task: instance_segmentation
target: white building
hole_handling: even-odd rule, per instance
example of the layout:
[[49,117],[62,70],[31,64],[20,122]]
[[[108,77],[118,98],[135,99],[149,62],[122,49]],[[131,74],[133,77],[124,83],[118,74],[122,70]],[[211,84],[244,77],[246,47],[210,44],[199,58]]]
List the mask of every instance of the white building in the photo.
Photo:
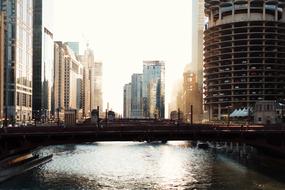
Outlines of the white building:
[[55,98],[55,108],[56,112],[64,113],[64,110],[76,109],[78,114],[82,113],[83,97],[83,75],[84,67],[77,59],[75,55],[68,45],[61,42],[56,42],[55,45],[55,54],[54,52],[55,58],[55,89],[54,94]]

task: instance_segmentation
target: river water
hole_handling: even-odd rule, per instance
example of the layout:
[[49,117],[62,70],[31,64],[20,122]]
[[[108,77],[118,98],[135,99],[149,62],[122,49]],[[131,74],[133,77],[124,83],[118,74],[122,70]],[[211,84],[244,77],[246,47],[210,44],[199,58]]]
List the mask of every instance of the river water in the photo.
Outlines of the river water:
[[42,152],[54,154],[53,160],[42,166],[0,184],[0,189],[21,189],[26,190],[33,189],[37,190],[56,189],[80,190],[105,189],[214,189],[219,190],[223,189],[227,190],[242,189],[285,189],[285,161],[281,159],[266,156],[249,147],[235,147],[231,149],[227,148],[211,149],[204,150],[191,147],[190,142],[169,142],[166,144],[152,144],[129,142],[119,142],[97,143],[81,145],[70,145],[56,146],[45,148]]

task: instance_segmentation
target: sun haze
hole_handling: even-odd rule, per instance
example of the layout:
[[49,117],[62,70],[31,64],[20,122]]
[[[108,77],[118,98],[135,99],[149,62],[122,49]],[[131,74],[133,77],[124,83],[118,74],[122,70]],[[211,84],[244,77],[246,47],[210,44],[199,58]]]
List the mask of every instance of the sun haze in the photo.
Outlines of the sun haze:
[[184,66],[191,62],[191,0],[91,0],[60,0],[54,2],[54,19],[54,32],[55,40],[66,41],[79,41],[82,52],[88,43],[94,51],[95,59],[103,61],[103,94],[104,108],[109,101],[109,107],[118,113],[122,113],[123,107],[123,88],[124,84],[130,82],[132,73],[142,73],[143,67],[143,60],[164,60],[166,67],[166,117],[167,115],[167,106],[170,99],[171,89],[176,81],[181,78]]

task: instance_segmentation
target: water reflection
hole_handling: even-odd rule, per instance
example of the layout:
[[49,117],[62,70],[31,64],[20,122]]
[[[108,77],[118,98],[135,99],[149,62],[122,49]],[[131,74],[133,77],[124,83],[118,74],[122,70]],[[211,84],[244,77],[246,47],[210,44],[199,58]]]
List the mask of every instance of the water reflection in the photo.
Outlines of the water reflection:
[[[124,142],[126,143],[100,143],[84,145],[72,145],[48,147],[44,151],[54,153],[53,161],[39,168],[1,184],[0,189],[285,189],[284,183],[285,179],[282,168],[278,167],[284,165],[284,160],[276,159],[272,165],[272,158],[268,158],[259,156],[252,156],[247,159],[233,159],[235,153],[224,153],[211,150],[203,150],[191,148],[191,144],[184,142],[172,142],[162,145],[153,145],[141,143]],[[269,167],[274,173],[267,171]],[[263,164],[255,162],[261,160]]]

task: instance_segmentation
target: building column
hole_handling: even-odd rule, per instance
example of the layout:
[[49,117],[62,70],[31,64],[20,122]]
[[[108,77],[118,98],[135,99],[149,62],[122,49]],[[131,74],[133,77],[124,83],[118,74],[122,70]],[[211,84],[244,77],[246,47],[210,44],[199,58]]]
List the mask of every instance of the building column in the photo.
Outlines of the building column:
[[250,2],[249,0],[247,5],[248,7],[247,12],[248,20],[250,20],[250,9],[251,5],[250,7]]
[[213,109],[212,105],[209,105],[208,109],[209,117],[209,121],[211,121],[213,117],[212,112],[213,112],[212,109]]
[[265,8],[266,4],[267,3],[263,2],[263,20],[266,20],[266,9]]
[[282,6],[283,11],[282,14],[282,22],[284,22],[285,20],[285,15],[284,11],[285,7],[283,4]]
[[218,108],[218,120],[222,119],[221,118],[221,105],[219,103]]
[[275,8],[275,21],[278,21],[278,3]]
[[235,5],[236,4],[232,3],[232,8],[233,6],[232,11],[232,18],[233,22],[234,20],[235,16],[234,18],[235,12]]
[[208,23],[213,23],[214,22],[214,18],[213,11],[212,8],[210,14],[211,14],[210,18],[210,22]]

